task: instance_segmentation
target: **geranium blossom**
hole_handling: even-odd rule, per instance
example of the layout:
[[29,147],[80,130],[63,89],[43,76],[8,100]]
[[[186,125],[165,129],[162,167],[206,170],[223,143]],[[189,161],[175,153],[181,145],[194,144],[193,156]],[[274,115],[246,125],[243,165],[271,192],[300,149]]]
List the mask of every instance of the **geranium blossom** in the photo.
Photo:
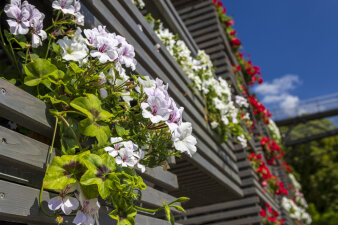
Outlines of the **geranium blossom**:
[[63,39],[58,40],[58,42],[57,42],[60,46],[63,52],[62,53],[62,57],[64,60],[71,61],[75,61],[79,62],[83,60],[88,54],[88,50],[89,51],[86,45],[82,43],[76,41],[76,40],[68,38],[66,35]]
[[193,136],[192,135],[192,127],[191,123],[187,122],[183,122],[173,133],[173,137],[172,137],[174,144],[176,150],[183,152],[185,152],[190,156],[196,152],[196,146],[197,142],[195,137]]
[[47,35],[43,28],[43,21],[46,16],[42,13],[34,6],[25,1],[21,5],[21,0],[12,0],[11,3],[6,5],[4,11],[9,18],[7,21],[10,27],[10,32],[15,35],[22,34],[26,34],[29,32],[29,28],[32,28],[32,48],[36,48],[42,45],[42,41],[46,39]]
[[78,200],[79,199],[81,206],[80,208],[77,212],[75,217],[73,221],[74,224],[79,225],[83,224],[84,225],[94,225],[95,223],[95,217],[97,220],[98,215],[98,211],[100,207],[100,205],[97,198],[90,199],[86,199],[81,191],[80,194],[77,195]]
[[68,14],[75,15],[75,13],[74,0],[56,0],[52,2],[52,7],[57,10],[61,10],[64,14]]
[[75,190],[76,185],[72,184],[73,185],[67,185],[64,190],[61,191],[59,196],[53,198],[49,200],[48,205],[49,209],[55,211],[60,209],[62,210],[64,214],[68,215],[73,211],[79,208],[79,201],[75,198],[68,195],[71,192]]

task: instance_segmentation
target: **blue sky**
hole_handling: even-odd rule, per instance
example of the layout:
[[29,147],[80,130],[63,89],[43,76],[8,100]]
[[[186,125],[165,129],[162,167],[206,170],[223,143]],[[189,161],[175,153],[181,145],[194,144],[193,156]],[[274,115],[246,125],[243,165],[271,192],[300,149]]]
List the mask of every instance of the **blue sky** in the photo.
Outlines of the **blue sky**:
[[[244,48],[244,52],[251,55],[253,63],[261,67],[265,84],[262,88],[258,89],[260,99],[265,100],[264,97],[271,96],[271,92],[265,90],[273,90],[277,88],[280,91],[275,96],[290,96],[301,100],[323,95],[331,94],[338,92],[338,0],[227,0],[222,0],[224,5],[227,9],[227,14],[234,17],[235,23],[234,28],[237,30],[238,36],[241,40]],[[270,101],[265,101],[268,106]]]

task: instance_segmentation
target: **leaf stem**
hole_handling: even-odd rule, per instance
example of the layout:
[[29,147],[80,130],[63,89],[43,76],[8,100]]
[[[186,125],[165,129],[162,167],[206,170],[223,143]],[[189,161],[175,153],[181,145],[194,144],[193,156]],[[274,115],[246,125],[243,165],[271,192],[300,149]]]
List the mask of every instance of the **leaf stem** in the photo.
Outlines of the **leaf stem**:
[[72,128],[65,118],[61,115],[58,116],[64,121],[67,126],[71,131],[74,138],[77,142],[82,153],[83,150],[80,142],[77,136]]
[[[47,162],[46,171],[48,171],[50,163],[51,156],[53,151],[54,144],[57,130],[58,122],[58,117],[56,117],[56,119],[54,129],[52,141],[47,158]],[[44,189],[42,183],[42,186],[40,190],[39,201],[39,206],[42,213],[49,217],[54,217],[58,216],[56,214],[52,215],[48,214],[43,208],[41,203],[43,191]]]

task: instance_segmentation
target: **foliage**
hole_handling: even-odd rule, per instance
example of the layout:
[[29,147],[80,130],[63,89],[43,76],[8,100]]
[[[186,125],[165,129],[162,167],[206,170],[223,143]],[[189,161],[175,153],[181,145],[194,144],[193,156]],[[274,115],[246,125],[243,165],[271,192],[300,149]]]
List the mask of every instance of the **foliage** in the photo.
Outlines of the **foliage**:
[[80,12],[80,2],[76,0],[55,0],[52,4],[55,15],[51,26],[43,31],[44,14],[26,1],[22,2],[18,0],[6,5],[4,11],[7,16],[10,32],[2,28],[0,32],[2,48],[7,54],[17,72],[5,74],[3,78],[8,80],[46,102],[50,107],[50,112],[56,119],[51,149],[53,149],[56,133],[60,136],[58,145],[63,155],[54,157],[50,167],[48,162],[41,193],[43,188],[60,192],[58,196],[51,199],[48,206],[58,216],[68,215],[75,211],[76,215],[73,222],[77,224],[94,224],[100,207],[98,198],[102,199],[104,203],[114,209],[109,215],[121,225],[135,224],[134,219],[138,209],[155,213],[161,210],[165,210],[169,222],[175,223],[170,208],[185,211],[174,203],[186,201],[188,198],[180,198],[168,204],[164,202],[161,208],[153,210],[145,209],[137,206],[135,201],[141,199],[141,191],[147,188],[141,177],[135,172],[136,168],[144,173],[145,167],[155,167],[165,164],[169,156],[179,156],[184,152],[191,156],[196,150],[196,139],[192,135],[192,127],[190,123],[182,121],[183,107],[178,107],[168,93],[168,85],[158,79],[154,80],[131,73],[136,67],[134,47],[128,43],[124,37],[109,32],[102,26],[82,31],[79,26],[83,25],[84,17]]
[[209,56],[203,51],[199,50],[196,57],[193,57],[191,52],[184,41],[180,40],[178,36],[173,34],[169,29],[165,28],[160,20],[155,20],[149,13],[145,18],[150,24],[164,45],[177,62],[188,77],[192,82],[192,87],[196,93],[197,90],[203,97],[206,106],[205,109],[205,118],[212,128],[216,130],[221,140],[226,142],[231,135],[234,139],[244,147],[247,147],[247,140],[249,137],[242,127],[241,120],[246,125],[251,126],[251,123],[249,115],[246,111],[248,107],[246,99],[240,96],[235,96],[235,102],[232,97],[231,88],[228,84],[227,81],[220,77],[215,78],[213,73],[214,69]]
[[[302,177],[301,182],[303,192],[306,198],[311,203],[310,211],[312,214],[314,224],[335,224],[338,222],[337,218],[338,210],[338,155],[337,151],[338,143],[338,137],[329,137],[319,140],[312,141],[308,143],[290,147],[285,149],[286,157],[286,161],[293,167],[297,177]],[[325,119],[311,121],[294,127],[293,127],[289,136],[295,139],[302,138],[335,129],[335,124],[329,120]],[[287,130],[285,126],[282,130]]]

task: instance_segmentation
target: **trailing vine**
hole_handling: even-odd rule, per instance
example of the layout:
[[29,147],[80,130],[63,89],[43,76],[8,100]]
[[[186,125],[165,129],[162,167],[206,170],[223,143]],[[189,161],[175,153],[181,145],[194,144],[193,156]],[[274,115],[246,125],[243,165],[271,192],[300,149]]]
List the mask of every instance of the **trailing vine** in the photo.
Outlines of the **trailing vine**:
[[[12,0],[2,11],[6,14],[9,30],[1,29],[0,35],[3,51],[8,55],[16,71],[12,73],[3,75],[3,78],[27,91],[50,105],[50,113],[55,119],[54,133],[47,163],[47,168],[41,192],[45,189],[56,191],[60,194],[49,201],[48,206],[55,213],[50,215],[42,208],[40,194],[40,208],[45,214],[56,218],[60,224],[64,215],[75,215],[73,223],[77,224],[93,225],[98,219],[98,212],[101,204],[113,208],[109,215],[121,225],[135,224],[134,219],[138,211],[155,213],[163,209],[169,222],[175,223],[171,208],[181,211],[185,209],[174,203],[186,201],[188,198],[183,197],[169,203],[165,203],[158,209],[146,209],[137,205],[136,201],[141,199],[141,191],[148,188],[136,171],[144,172],[147,167],[165,166],[169,156],[180,157],[183,152],[190,156],[196,152],[196,140],[192,133],[191,123],[182,121],[183,107],[178,107],[168,93],[168,85],[159,79],[154,80],[133,73],[136,68],[134,47],[123,37],[114,33],[109,33],[104,26],[83,30],[79,27],[84,25],[84,17],[80,12],[80,0],[55,0],[52,4],[54,11],[54,18],[50,27],[43,29],[45,15],[26,1]],[[54,145],[62,152],[49,163]]]

